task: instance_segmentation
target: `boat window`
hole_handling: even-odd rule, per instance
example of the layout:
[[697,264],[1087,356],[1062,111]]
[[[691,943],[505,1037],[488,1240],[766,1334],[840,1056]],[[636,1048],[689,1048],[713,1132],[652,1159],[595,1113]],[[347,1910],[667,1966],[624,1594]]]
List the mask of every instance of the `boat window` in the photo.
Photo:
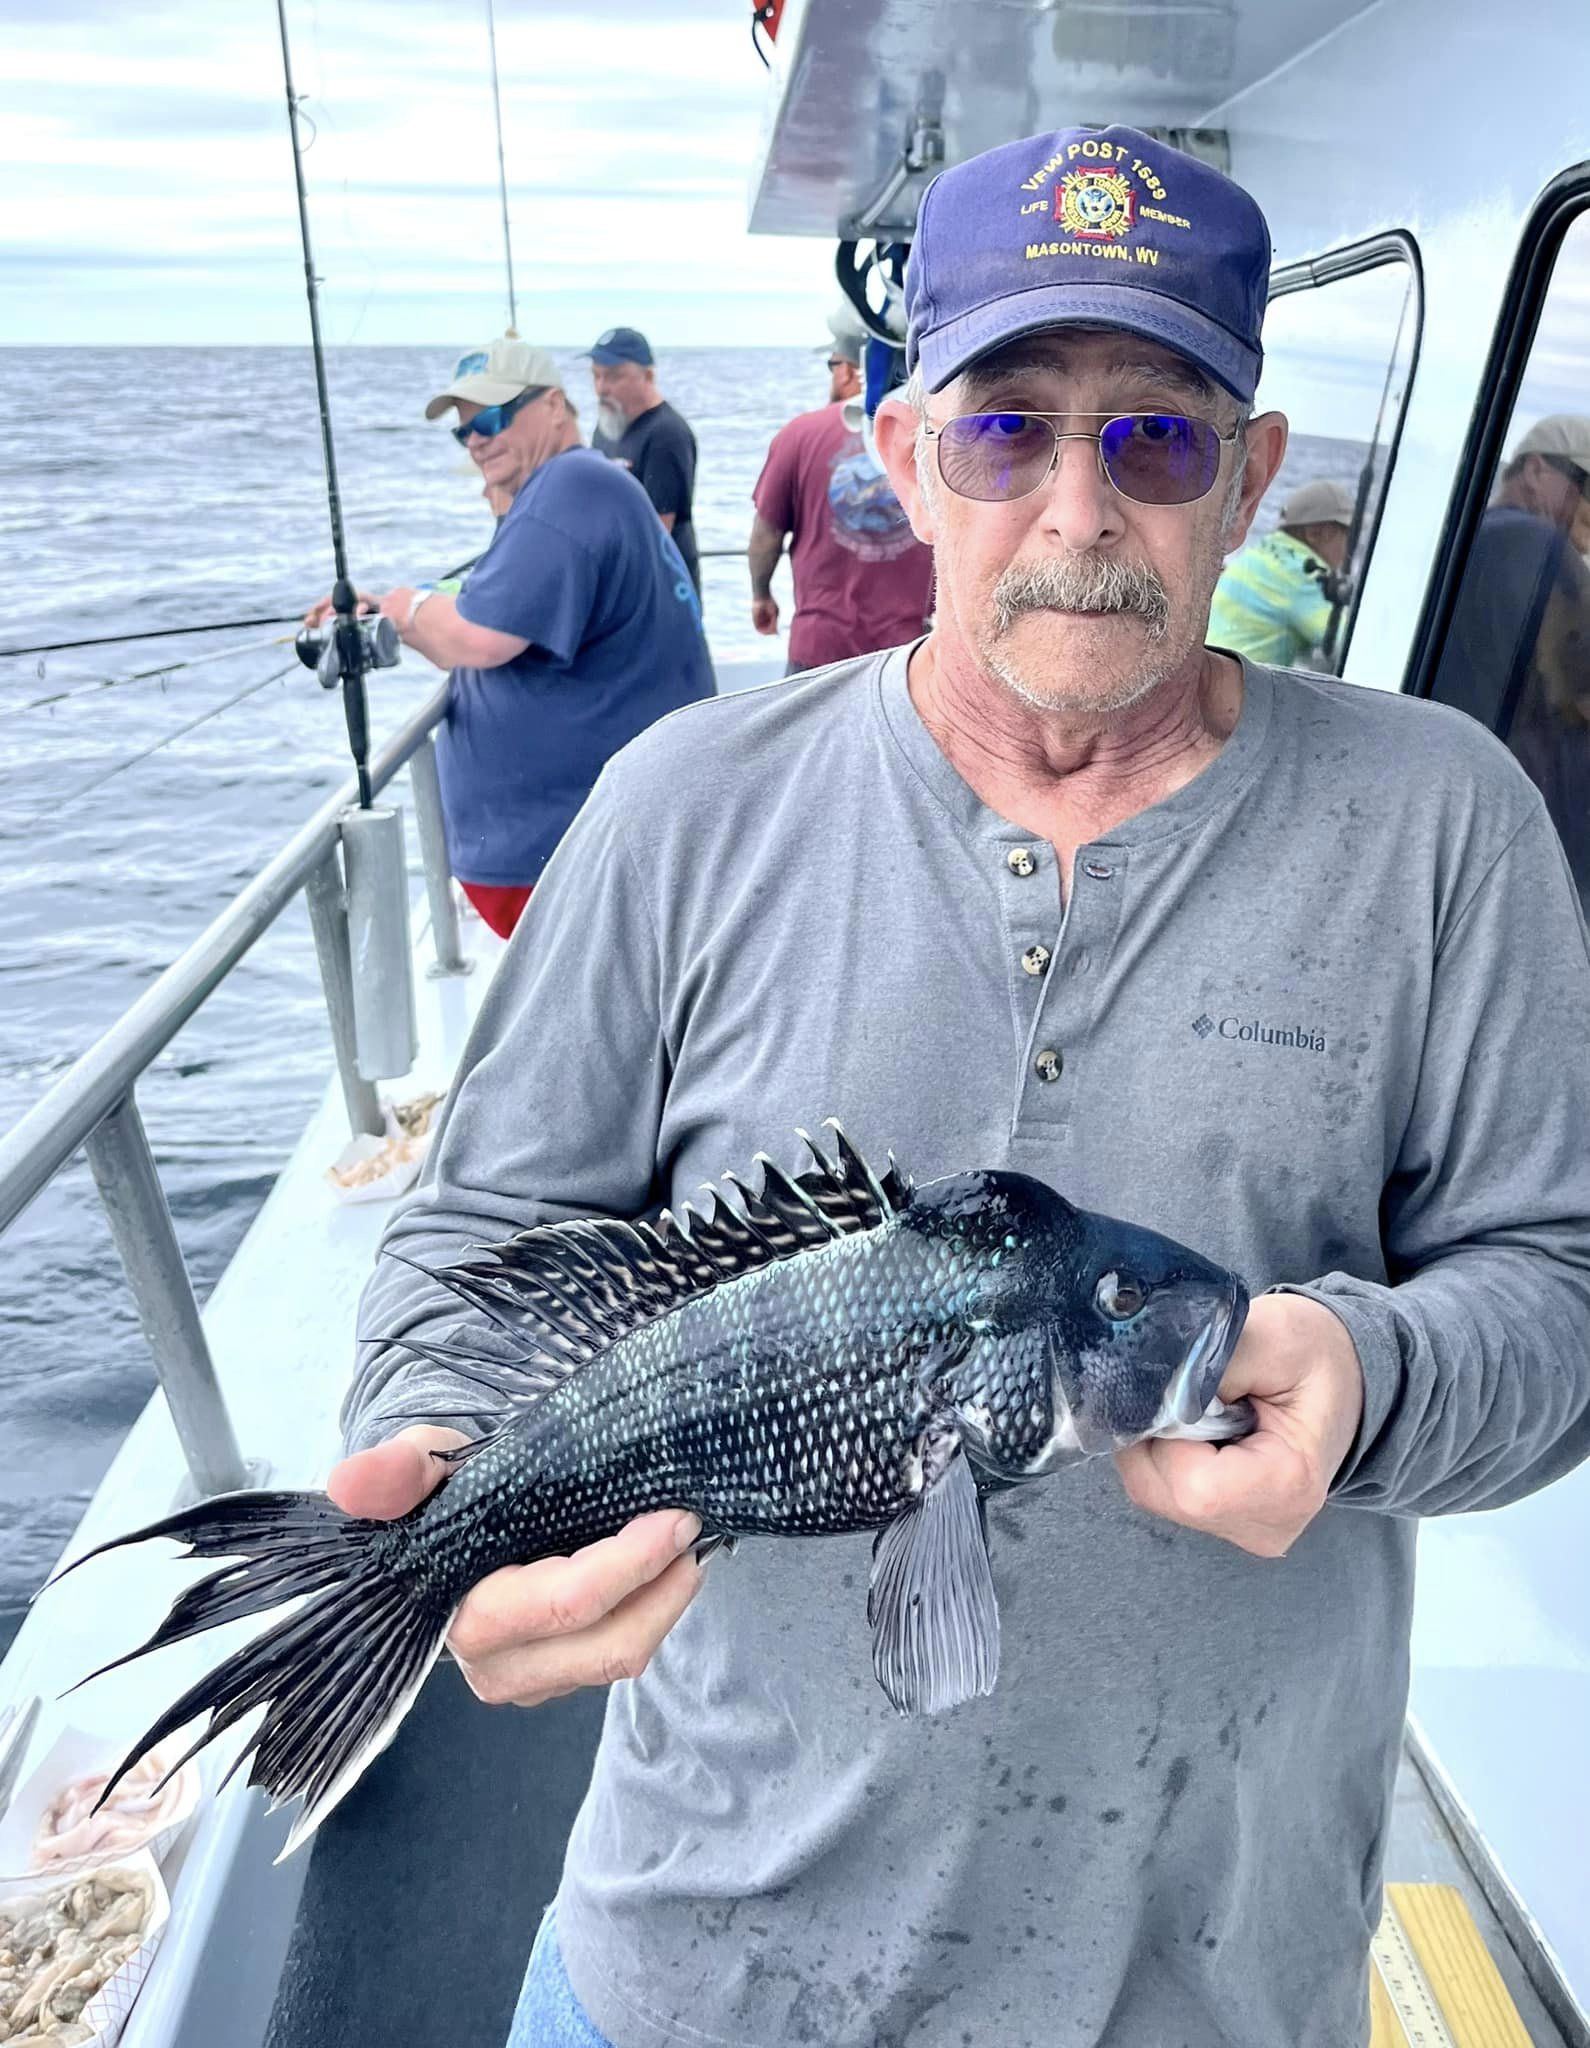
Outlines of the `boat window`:
[[1517,386],[1484,480],[1484,495],[1454,588],[1445,634],[1431,674],[1430,694],[1481,719],[1495,731],[1539,785],[1557,825],[1584,902],[1590,904],[1590,346],[1590,211],[1580,211],[1562,232]]
[[1421,299],[1416,247],[1407,236],[1391,234],[1274,272],[1264,330],[1265,361],[1254,409],[1284,411],[1291,426],[1286,460],[1257,513],[1247,544],[1225,567],[1212,614],[1209,640],[1266,661],[1340,673],[1347,655],[1359,590],[1374,541],[1417,353]]

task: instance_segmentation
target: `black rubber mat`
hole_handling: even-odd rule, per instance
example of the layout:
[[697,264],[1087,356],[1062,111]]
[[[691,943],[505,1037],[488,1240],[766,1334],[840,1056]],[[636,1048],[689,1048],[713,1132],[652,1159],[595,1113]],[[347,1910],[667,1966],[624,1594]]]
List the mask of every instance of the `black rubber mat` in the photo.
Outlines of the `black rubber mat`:
[[449,1664],[435,1671],[393,1743],[316,1835],[302,1899],[265,2048],[502,2048],[540,1914],[556,1889],[568,1833],[587,1784],[605,1697],[592,1690],[530,1710],[482,1707]]

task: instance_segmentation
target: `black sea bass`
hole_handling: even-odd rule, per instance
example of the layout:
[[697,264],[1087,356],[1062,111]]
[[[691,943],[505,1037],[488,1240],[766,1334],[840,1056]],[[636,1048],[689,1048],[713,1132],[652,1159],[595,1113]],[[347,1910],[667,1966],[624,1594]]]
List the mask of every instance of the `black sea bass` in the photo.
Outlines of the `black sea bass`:
[[1044,1184],[1010,1171],[970,1171],[915,1187],[892,1164],[877,1178],[834,1124],[838,1152],[793,1178],[764,1158],[760,1194],[728,1176],[736,1197],[648,1222],[576,1221],[535,1229],[436,1276],[472,1311],[450,1343],[406,1345],[490,1387],[509,1412],[497,1431],[447,1456],[451,1473],[425,1503],[393,1523],[352,1519],[319,1494],[256,1491],[220,1497],[117,1541],[168,1536],[230,1564],[184,1591],[146,1650],[297,1599],[297,1611],[194,1685],[142,1738],[122,1769],[202,1712],[210,1717],[195,1749],[262,1707],[249,1782],[305,1803],[287,1847],[302,1842],[390,1739],[436,1657],[458,1602],[487,1573],[594,1542],[654,1508],[693,1509],[707,1549],[742,1536],[815,1536],[877,1530],[868,1602],[876,1679],[902,1713],[933,1713],[993,1689],[1000,1632],[982,1505],[985,1497],[1153,1435],[1234,1438],[1252,1425],[1246,1405],[1223,1406],[1216,1391],[1248,1310],[1238,1278],[1158,1234],[1074,1208]]

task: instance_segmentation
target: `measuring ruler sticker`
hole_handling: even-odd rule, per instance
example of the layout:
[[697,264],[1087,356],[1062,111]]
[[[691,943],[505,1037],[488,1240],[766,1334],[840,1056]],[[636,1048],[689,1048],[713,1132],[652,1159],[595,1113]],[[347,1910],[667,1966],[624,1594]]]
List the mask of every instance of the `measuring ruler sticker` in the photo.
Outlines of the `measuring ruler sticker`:
[[1433,1992],[1392,1904],[1387,1900],[1379,1929],[1371,1940],[1371,1954],[1409,2048],[1456,2048],[1455,2039],[1443,2016]]

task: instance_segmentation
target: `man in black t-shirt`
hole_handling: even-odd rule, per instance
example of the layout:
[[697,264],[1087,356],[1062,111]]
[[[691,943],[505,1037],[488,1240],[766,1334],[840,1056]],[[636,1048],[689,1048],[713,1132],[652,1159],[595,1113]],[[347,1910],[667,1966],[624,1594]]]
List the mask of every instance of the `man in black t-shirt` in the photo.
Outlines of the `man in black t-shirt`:
[[1545,795],[1587,910],[1590,906],[1590,592],[1590,570],[1574,543],[1590,498],[1590,415],[1553,415],[1537,422],[1519,441],[1476,532],[1431,693],[1492,726]]
[[598,452],[623,463],[644,487],[666,530],[670,531],[699,594],[700,576],[691,510],[698,448],[691,427],[657,390],[654,356],[645,336],[633,328],[615,327],[604,332],[589,352],[599,416],[591,445]]

